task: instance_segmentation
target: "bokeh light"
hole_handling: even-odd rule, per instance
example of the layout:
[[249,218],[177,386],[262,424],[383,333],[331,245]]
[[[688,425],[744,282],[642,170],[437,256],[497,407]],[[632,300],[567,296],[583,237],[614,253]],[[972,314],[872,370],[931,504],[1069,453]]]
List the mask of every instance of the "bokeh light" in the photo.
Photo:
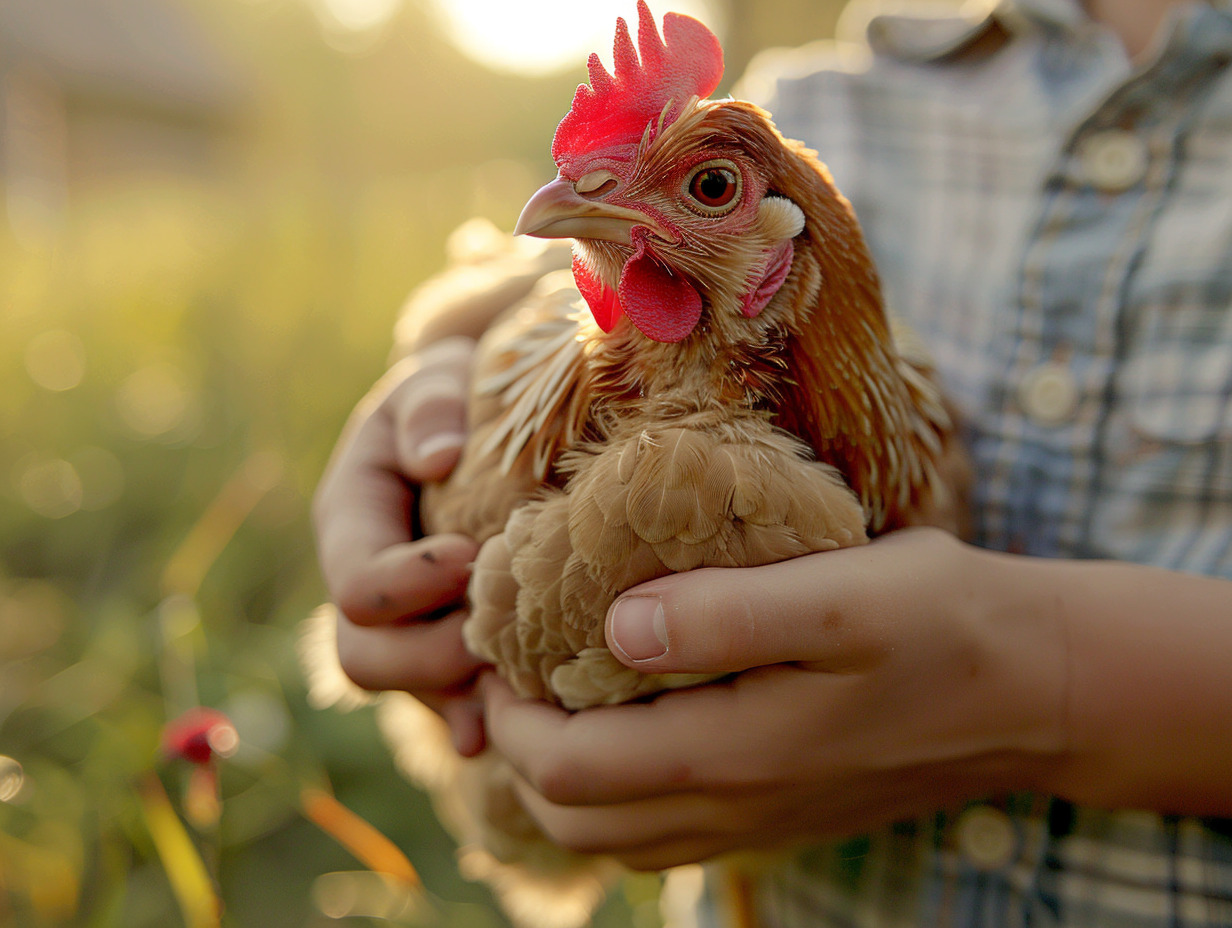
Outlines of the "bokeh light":
[[370,51],[377,43],[390,23],[404,7],[404,0],[309,0],[322,26],[325,40],[335,50],[350,54],[357,55]]
[[400,920],[406,918],[414,909],[415,897],[408,889],[387,875],[368,871],[343,871],[323,874],[313,882],[312,897],[315,906],[325,915],[334,919],[362,917],[385,920]]
[[137,435],[144,438],[158,438],[180,430],[196,411],[196,400],[181,369],[170,362],[157,361],[139,369],[126,378],[117,393],[117,408],[123,422]]
[[76,468],[68,461],[58,458],[42,458],[34,454],[25,457],[17,465],[15,482],[20,495],[29,508],[40,515],[52,519],[62,519],[75,513],[81,508],[84,496],[82,483]]
[[12,802],[18,795],[24,786],[25,778],[23,767],[18,761],[5,755],[0,755],[0,802]]
[[63,329],[56,328],[47,330],[34,337],[27,345],[25,353],[25,365],[31,379],[41,387],[54,392],[68,391],[79,385],[85,373],[85,350],[81,338]]

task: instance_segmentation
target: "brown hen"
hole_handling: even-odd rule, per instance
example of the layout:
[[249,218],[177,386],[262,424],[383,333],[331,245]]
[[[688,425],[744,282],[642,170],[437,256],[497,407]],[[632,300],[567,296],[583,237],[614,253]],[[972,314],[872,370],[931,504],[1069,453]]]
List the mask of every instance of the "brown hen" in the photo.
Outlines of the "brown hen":
[[[612,75],[592,55],[589,86],[581,85],[552,145],[560,175],[528,202],[517,227],[525,235],[574,239],[572,271],[549,275],[489,329],[479,344],[470,419],[473,432],[457,469],[445,484],[424,489],[420,515],[428,532],[463,532],[483,542],[471,582],[465,640],[524,696],[550,700],[572,710],[644,697],[659,690],[705,682],[690,675],[642,675],[618,662],[604,644],[604,617],[615,596],[641,582],[691,568],[754,566],[867,541],[869,535],[921,521],[958,528],[965,475],[949,415],[926,366],[898,351],[883,307],[878,281],[853,212],[811,150],[778,134],[767,113],[746,102],[708,99],[723,71],[714,35],[693,19],[668,13],[662,38],[641,2],[638,49],[620,20]],[[599,898],[598,878],[606,866],[553,848],[516,803],[505,763],[491,751],[471,762],[457,758],[432,714],[405,698],[385,708],[386,729],[405,764],[426,784],[470,851],[468,871],[493,882],[515,919],[527,925],[576,925]],[[442,328],[447,300],[434,300],[411,325]]]

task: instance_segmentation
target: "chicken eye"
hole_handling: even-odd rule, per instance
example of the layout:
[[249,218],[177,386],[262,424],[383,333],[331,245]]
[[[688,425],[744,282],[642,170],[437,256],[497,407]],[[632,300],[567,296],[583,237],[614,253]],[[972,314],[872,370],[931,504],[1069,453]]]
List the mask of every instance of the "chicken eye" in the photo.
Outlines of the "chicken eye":
[[708,162],[700,166],[691,173],[685,185],[686,192],[696,205],[700,206],[703,212],[710,215],[723,215],[735,208],[741,192],[741,176],[733,164],[725,162]]

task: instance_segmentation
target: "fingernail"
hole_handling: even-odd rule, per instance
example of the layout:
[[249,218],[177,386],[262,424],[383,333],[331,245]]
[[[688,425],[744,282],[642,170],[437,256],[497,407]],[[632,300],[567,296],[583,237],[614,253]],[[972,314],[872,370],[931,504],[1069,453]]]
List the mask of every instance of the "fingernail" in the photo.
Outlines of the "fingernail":
[[438,454],[446,452],[453,453],[462,448],[466,441],[466,435],[462,433],[445,432],[431,435],[424,439],[415,446],[415,454],[421,462],[426,461]]
[[656,596],[625,596],[613,605],[610,620],[610,631],[613,644],[634,661],[648,660],[660,657],[667,652],[667,637],[664,611],[661,599]]

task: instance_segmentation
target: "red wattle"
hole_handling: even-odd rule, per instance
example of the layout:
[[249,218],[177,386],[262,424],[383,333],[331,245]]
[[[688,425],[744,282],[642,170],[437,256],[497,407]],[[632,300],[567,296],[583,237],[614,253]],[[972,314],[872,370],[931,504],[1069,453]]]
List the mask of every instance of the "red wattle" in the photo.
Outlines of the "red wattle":
[[609,288],[585,266],[583,262],[575,255],[572,264],[573,275],[579,290],[586,302],[598,326],[605,332],[610,332],[623,313],[621,305],[616,293]]
[[671,272],[645,251],[644,242],[635,235],[636,250],[622,270],[619,286],[619,299],[625,313],[637,329],[648,338],[658,342],[673,343],[681,341],[693,331],[701,317],[702,297],[688,280]]

